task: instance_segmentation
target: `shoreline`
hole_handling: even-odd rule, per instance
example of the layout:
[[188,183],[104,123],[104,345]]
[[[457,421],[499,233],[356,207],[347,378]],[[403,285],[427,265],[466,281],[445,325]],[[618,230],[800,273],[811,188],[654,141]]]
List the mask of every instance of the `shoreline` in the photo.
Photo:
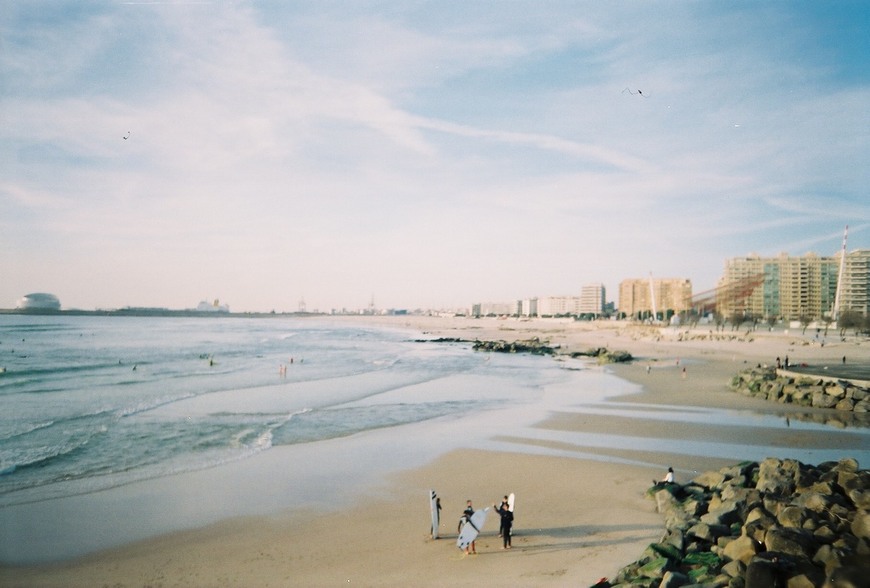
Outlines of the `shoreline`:
[[[683,482],[695,471],[715,470],[735,460],[631,448],[580,447],[564,441],[520,438],[510,441],[562,449],[565,456],[539,455],[475,448],[454,449],[423,465],[388,475],[340,511],[311,507],[265,516],[242,516],[197,529],[180,531],[60,563],[22,567],[0,567],[0,584],[11,586],[64,586],[169,584],[187,586],[273,586],[295,583],[317,586],[342,584],[385,585],[440,585],[451,583],[550,585],[589,585],[636,559],[649,542],[659,539],[666,525],[644,494],[652,479],[662,474],[658,464],[672,464]],[[844,346],[804,346],[793,335],[761,335],[754,340],[678,341],[657,330],[544,321],[498,321],[412,317],[361,317],[370,324],[423,332],[435,336],[492,339],[522,339],[537,335],[569,350],[596,346],[628,350],[637,358],[631,364],[611,364],[605,371],[636,386],[638,392],[608,399],[605,405],[650,412],[672,406],[749,410],[777,417],[798,412],[796,408],[745,397],[727,389],[727,380],[746,366],[787,354],[830,362],[843,355]],[[479,556],[464,558],[455,546],[455,521],[469,497],[481,509],[512,490],[518,495],[514,549],[503,553],[492,514],[478,543]],[[581,413],[556,413],[535,426],[540,429],[595,433],[630,424],[613,415],[591,419]],[[427,535],[424,497],[433,486],[442,498],[442,539],[433,542]],[[652,435],[659,425],[652,418],[632,420],[636,435]],[[850,355],[862,361],[870,361],[870,345],[847,344]],[[686,429],[672,435],[691,444],[703,431]],[[819,442],[816,435],[802,434],[809,447]],[[776,440],[778,433],[771,428],[763,433]],[[848,443],[837,449],[849,458]],[[509,431],[494,440],[512,438]]]

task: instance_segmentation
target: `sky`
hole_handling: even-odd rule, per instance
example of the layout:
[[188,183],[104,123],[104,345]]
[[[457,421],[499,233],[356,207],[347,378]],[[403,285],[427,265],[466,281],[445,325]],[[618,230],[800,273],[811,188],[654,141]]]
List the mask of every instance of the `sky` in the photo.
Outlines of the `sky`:
[[368,308],[453,308],[533,297],[578,295],[584,283],[604,283],[608,300],[617,301],[619,281],[633,277],[689,278],[696,294],[714,288],[727,259],[752,254],[835,255],[849,224],[848,250],[870,248],[870,3],[855,1],[734,2],[501,0],[452,2],[416,1],[0,1],[0,308],[11,308],[27,292],[51,292],[68,308],[191,307],[217,298],[234,312],[320,310]]

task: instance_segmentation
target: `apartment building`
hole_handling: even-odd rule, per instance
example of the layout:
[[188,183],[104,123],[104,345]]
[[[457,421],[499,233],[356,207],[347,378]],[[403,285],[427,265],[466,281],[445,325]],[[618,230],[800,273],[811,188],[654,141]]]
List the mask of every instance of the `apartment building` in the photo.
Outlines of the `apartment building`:
[[641,318],[651,317],[654,311],[658,319],[666,319],[670,316],[690,309],[692,294],[692,285],[690,279],[678,278],[670,278],[664,279],[656,278],[624,279],[619,285],[619,311],[628,317]]
[[[843,266],[843,276],[840,282],[840,289],[839,312],[854,311],[866,315],[870,314],[870,250],[856,250],[846,254],[845,262]],[[838,268],[840,262],[841,254],[837,254],[836,258]]]
[[511,302],[494,302],[476,303],[472,305],[471,311],[471,315],[475,317],[500,316],[514,316],[520,313],[520,307],[516,301]]
[[575,316],[579,314],[581,301],[580,297],[574,296],[549,296],[545,297],[541,297],[537,299],[537,315],[541,317]]
[[604,285],[600,283],[586,284],[581,290],[578,312],[581,315],[601,316],[604,312],[606,301],[606,293]]
[[726,317],[741,315],[762,319],[777,317],[786,320],[799,320],[804,317],[815,320],[830,314],[834,304],[836,294],[839,257],[822,257],[812,253],[801,256],[793,256],[783,253],[776,257],[762,257],[754,255],[726,260],[724,273],[717,289],[716,308],[718,313]]

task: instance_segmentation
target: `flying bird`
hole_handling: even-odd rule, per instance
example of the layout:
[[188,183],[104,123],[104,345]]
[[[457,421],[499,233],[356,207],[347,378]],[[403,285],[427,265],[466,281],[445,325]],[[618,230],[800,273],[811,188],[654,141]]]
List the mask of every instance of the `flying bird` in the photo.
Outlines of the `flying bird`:
[[124,139],[122,140],[128,140],[133,132],[129,131],[128,132],[125,136],[121,137]]
[[639,95],[647,99],[648,95],[643,94],[642,90],[638,89],[637,91],[633,91],[628,87],[627,87],[621,92],[624,93],[627,91],[631,94],[634,95]]

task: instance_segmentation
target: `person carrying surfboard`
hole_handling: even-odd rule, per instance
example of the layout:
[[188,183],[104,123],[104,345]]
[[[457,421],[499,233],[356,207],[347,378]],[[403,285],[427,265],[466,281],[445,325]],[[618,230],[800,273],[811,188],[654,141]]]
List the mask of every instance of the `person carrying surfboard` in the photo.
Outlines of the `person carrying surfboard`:
[[[509,496],[505,495],[501,504],[501,509],[509,508],[508,497]],[[503,536],[504,532],[504,519],[501,520],[499,531],[499,537]]]
[[[457,546],[464,549],[466,556],[470,553],[476,555],[476,537],[482,527],[486,517],[485,510],[475,513],[471,500],[467,500],[467,505],[459,522],[459,536],[457,540]],[[466,527],[470,527],[473,531],[469,535],[468,539],[464,539]],[[475,525],[475,514],[478,514],[478,520]]]
[[457,532],[461,532],[462,528],[466,522],[470,520],[474,513],[474,509],[471,500],[467,500],[467,504],[466,508],[463,512],[459,520]]
[[508,506],[507,500],[505,500],[500,507],[493,506],[499,514],[501,518],[501,524],[503,543],[503,549],[511,549],[511,530],[513,522],[513,513]]

